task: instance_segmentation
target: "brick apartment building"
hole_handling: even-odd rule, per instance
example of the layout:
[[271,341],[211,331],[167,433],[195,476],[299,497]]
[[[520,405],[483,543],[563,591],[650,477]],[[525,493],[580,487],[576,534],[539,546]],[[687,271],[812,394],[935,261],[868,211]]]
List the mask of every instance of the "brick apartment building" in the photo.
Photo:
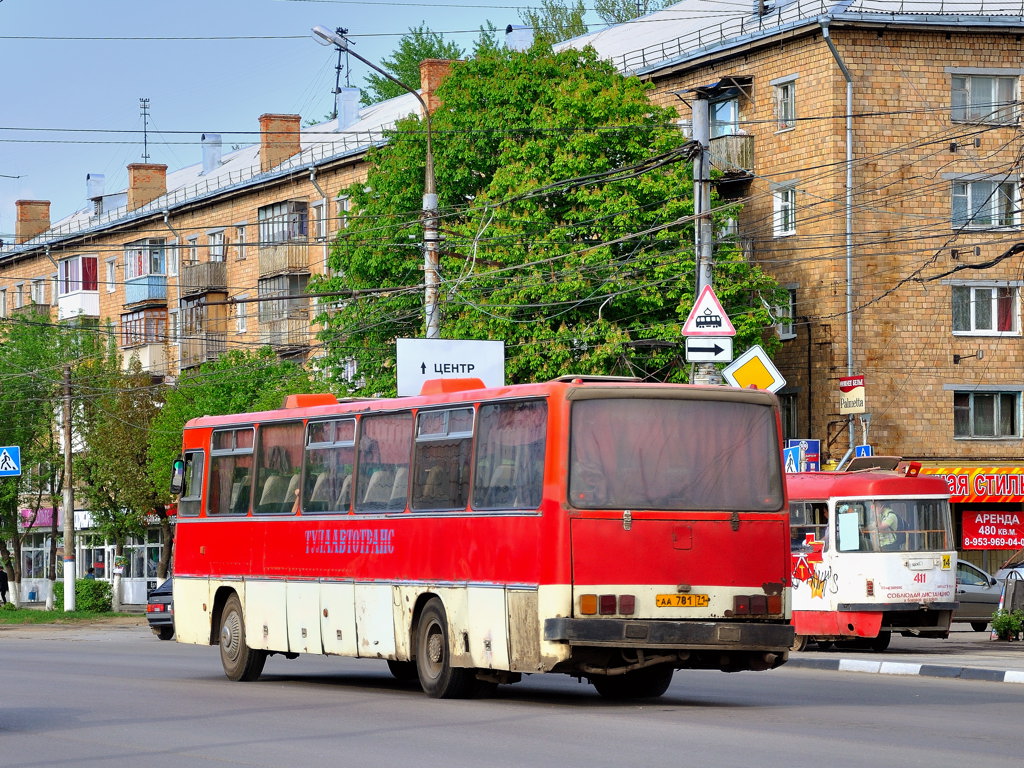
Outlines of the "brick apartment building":
[[[710,100],[712,163],[720,169],[719,192],[744,204],[734,233],[749,254],[790,290],[790,306],[779,311],[783,349],[774,360],[788,383],[781,393],[787,437],[821,439],[823,460],[839,460],[853,444],[870,443],[875,451],[922,461],[925,472],[959,477],[954,510],[1024,510],[1024,433],[1022,427],[1021,255],[1020,168],[1022,141],[1019,126],[1024,16],[1021,3],[861,0],[754,1],[753,7],[712,13],[698,0],[686,0],[658,13],[562,44],[591,45],[623,71],[653,83],[652,100],[674,106],[685,120],[698,93]],[[865,436],[861,419],[839,414],[838,378],[849,375],[865,376],[869,431]],[[977,559],[994,569],[1005,557],[998,550]]]

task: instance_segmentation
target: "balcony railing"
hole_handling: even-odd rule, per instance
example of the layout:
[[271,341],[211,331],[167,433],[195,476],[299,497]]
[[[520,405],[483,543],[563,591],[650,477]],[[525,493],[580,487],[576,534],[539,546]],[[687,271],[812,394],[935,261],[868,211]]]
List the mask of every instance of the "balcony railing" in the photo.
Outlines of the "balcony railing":
[[281,243],[273,245],[264,245],[259,247],[259,277],[265,277],[285,273],[310,273],[309,254],[309,246],[305,243]]
[[712,165],[724,174],[734,177],[752,175],[754,167],[754,137],[750,135],[735,134],[715,137],[710,139],[710,149]]
[[226,333],[207,333],[181,338],[179,343],[180,355],[180,368],[184,369],[194,367],[221,357],[226,352]]
[[309,346],[312,336],[308,314],[304,312],[300,314],[295,313],[291,316],[275,320],[260,322],[260,343],[277,348],[299,348]]
[[150,274],[127,280],[125,288],[125,304],[129,305],[145,301],[166,300],[167,294],[167,280],[165,275]]
[[213,291],[225,291],[227,287],[227,267],[226,262],[209,262],[186,265],[182,268],[180,290],[182,296],[196,295]]

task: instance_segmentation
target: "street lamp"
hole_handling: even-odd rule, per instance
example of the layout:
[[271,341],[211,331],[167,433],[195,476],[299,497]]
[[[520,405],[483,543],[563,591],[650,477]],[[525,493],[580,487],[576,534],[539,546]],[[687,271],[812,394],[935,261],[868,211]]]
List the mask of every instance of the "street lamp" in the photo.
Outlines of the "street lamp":
[[351,49],[348,41],[340,28],[334,31],[318,25],[311,29],[314,40],[323,45],[333,45],[354,57],[414,96],[422,108],[426,130],[425,181],[422,203],[425,301],[425,336],[429,339],[439,338],[439,313],[438,309],[439,277],[437,202],[432,150],[431,117],[425,101],[417,91]]

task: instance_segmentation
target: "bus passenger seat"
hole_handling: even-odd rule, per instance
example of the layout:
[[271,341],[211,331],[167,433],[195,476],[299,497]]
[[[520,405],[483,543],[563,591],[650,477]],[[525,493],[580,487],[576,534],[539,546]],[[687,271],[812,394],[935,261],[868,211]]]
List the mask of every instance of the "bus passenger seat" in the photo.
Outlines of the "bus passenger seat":
[[350,502],[352,475],[348,473],[345,477],[341,485],[341,489],[337,498],[335,505],[336,510],[349,511]]
[[380,507],[386,505],[390,496],[390,491],[394,473],[391,469],[379,469],[372,474],[368,482],[366,490],[363,499],[363,504],[370,506],[375,506]]
[[488,488],[486,506],[495,507],[510,505],[514,501],[513,468],[510,464],[502,464],[497,467],[492,474]]
[[273,475],[268,477],[264,485],[257,509],[262,512],[279,511],[284,500],[288,484],[288,478],[280,475]]
[[396,470],[388,505],[390,507],[399,507],[404,508],[406,504],[408,480],[408,468],[403,466]]
[[296,499],[296,493],[299,487],[301,475],[297,473],[290,477],[285,495],[282,504],[281,512],[290,512],[294,507]]

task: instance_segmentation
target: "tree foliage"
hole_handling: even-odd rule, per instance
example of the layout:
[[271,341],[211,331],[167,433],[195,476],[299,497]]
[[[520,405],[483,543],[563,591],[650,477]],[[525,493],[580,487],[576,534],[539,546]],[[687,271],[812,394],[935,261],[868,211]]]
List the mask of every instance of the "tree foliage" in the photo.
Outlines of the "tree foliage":
[[[441,212],[442,334],[447,338],[500,339],[506,344],[506,378],[512,382],[540,380],[567,373],[625,373],[658,371],[659,379],[685,381],[688,372],[680,363],[680,328],[694,301],[691,146],[675,125],[675,112],[651,105],[644,83],[622,76],[588,49],[551,54],[538,45],[527,52],[495,51],[457,65],[437,93],[444,106],[432,116],[435,169]],[[320,278],[313,290],[359,289],[325,315],[326,362],[337,369],[355,360],[359,373],[351,388],[362,394],[395,393],[395,338],[422,336],[422,228],[419,213],[424,180],[425,134],[418,118],[402,121],[386,145],[371,153],[368,181],[348,188],[358,213],[332,249],[331,265],[341,277]],[[741,257],[733,243],[721,242],[716,253],[716,289],[738,330],[737,348],[765,342],[763,330],[772,324],[764,305],[778,303],[776,283]],[[722,205],[719,220],[736,212]],[[636,347],[645,347],[638,366]]]
[[533,28],[535,41],[544,44],[552,44],[585,34],[588,30],[585,20],[586,9],[582,0],[541,0],[539,7],[531,7],[520,10],[520,18],[525,25]]
[[623,23],[666,7],[674,2],[674,0],[595,0],[594,9],[598,16],[608,25]]
[[[430,30],[424,23],[417,27],[410,28],[407,34],[401,37],[395,50],[389,58],[382,59],[380,63],[381,68],[412,89],[420,89],[420,63],[427,59],[459,59],[465,54],[464,50],[454,42],[445,41],[443,35]],[[408,91],[386,77],[375,72],[370,72],[365,78],[368,87],[362,91],[361,99],[364,104],[370,104],[400,96]],[[481,41],[484,40],[485,30],[481,29]]]

